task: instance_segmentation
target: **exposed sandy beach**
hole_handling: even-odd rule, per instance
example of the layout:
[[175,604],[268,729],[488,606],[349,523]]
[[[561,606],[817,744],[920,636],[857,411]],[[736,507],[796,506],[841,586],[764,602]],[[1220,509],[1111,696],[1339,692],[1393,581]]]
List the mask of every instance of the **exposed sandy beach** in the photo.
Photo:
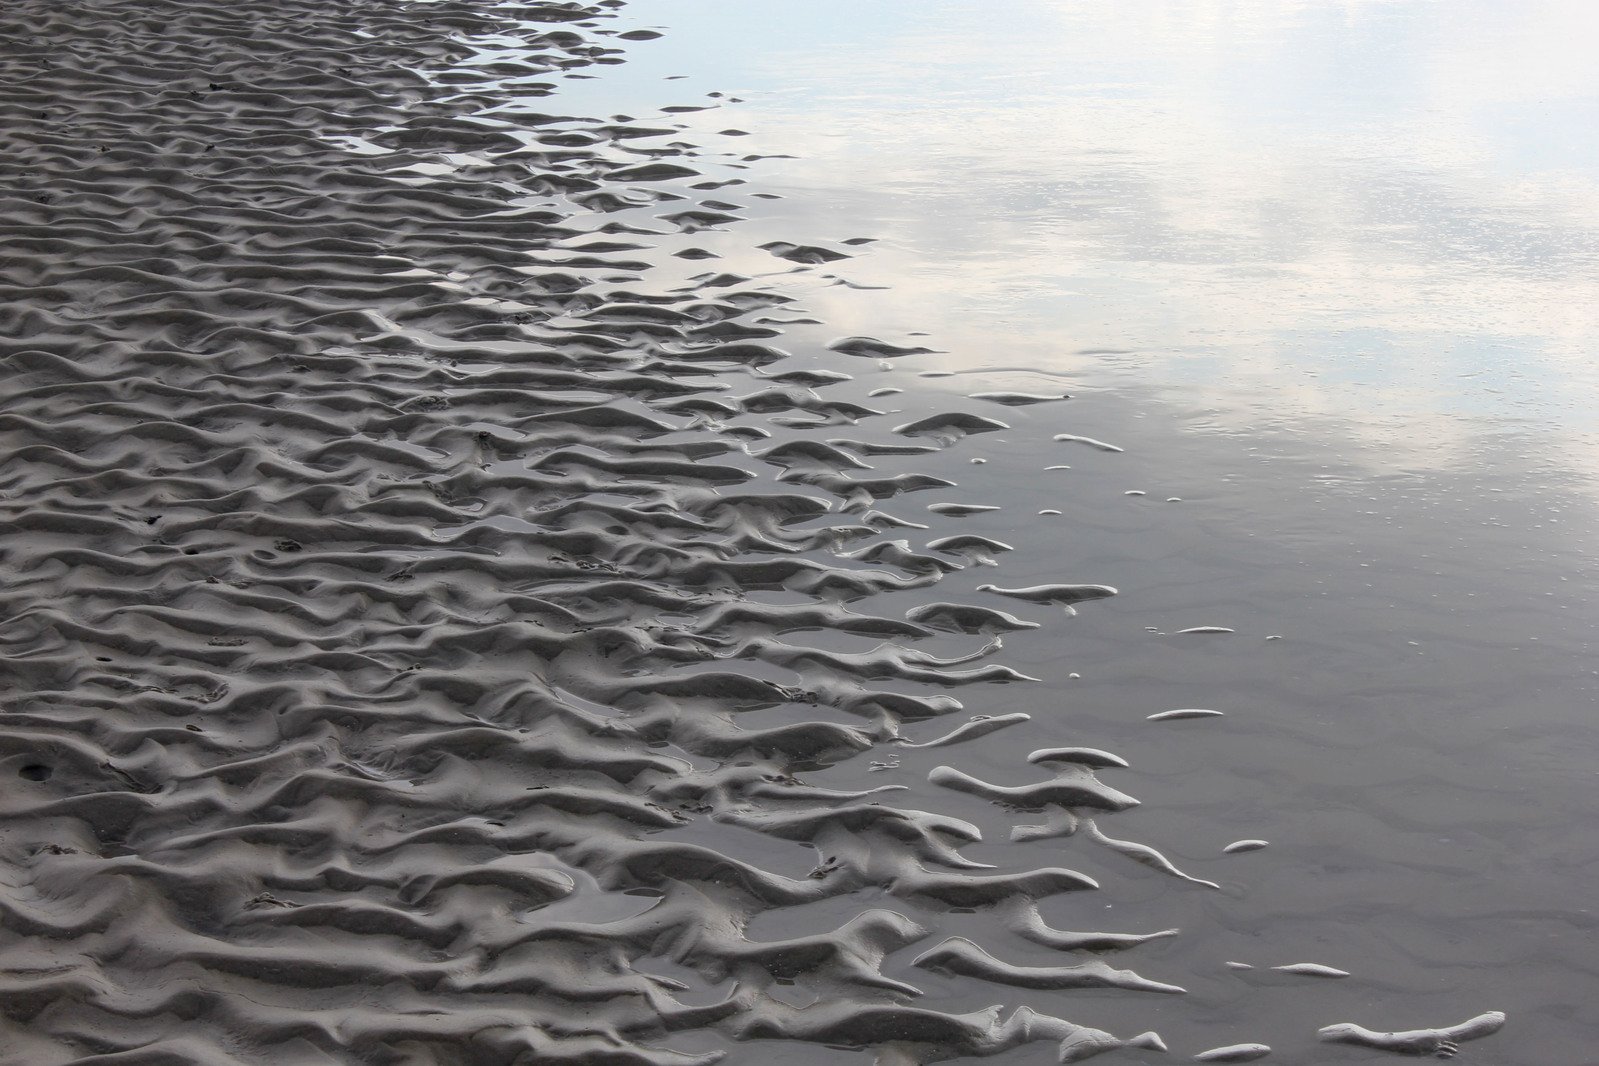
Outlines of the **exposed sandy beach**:
[[[817,381],[761,342],[778,333],[757,319],[784,298],[713,276],[700,292],[633,292],[628,228],[573,244],[572,216],[524,205],[555,189],[590,212],[653,199],[658,180],[692,176],[685,154],[623,119],[540,135],[551,115],[470,116],[500,102],[525,100],[551,72],[615,60],[592,9],[562,5],[273,3],[15,4],[7,10],[8,152],[23,181],[9,201],[5,647],[11,664],[6,1006],[13,1062],[695,1062],[706,1056],[661,1046],[697,1030],[849,1043],[904,1039],[966,1055],[1040,1039],[1114,1042],[1047,1018],[957,1018],[896,1003],[873,960],[924,933],[912,920],[877,907],[827,936],[753,944],[739,934],[751,913],[881,886],[894,897],[985,904],[1088,884],[1064,869],[971,877],[953,852],[964,824],[803,785],[792,774],[959,707],[952,698],[878,690],[880,680],[954,684],[1007,677],[1003,666],[954,669],[908,651],[853,658],[779,644],[774,634],[816,626],[912,639],[930,629],[848,611],[844,603],[931,579],[949,563],[929,555],[907,577],[862,561],[823,566],[800,553],[871,533],[837,504],[890,498],[932,479],[851,477],[861,451],[820,443],[747,451],[766,431],[726,424],[745,412],[844,426],[869,413],[810,391]],[[810,875],[775,875],[713,846],[739,824],[834,851]],[[513,69],[456,67],[472,39],[508,33],[524,43]],[[741,711],[822,704],[836,713],[751,731],[735,722]],[[771,989],[802,974],[830,988],[826,1006],[799,1012]],[[804,692],[768,679],[798,657],[813,660]],[[353,135],[397,151],[368,161],[334,142]],[[645,957],[721,990],[701,997]],[[696,824],[725,827],[698,841],[660,831]],[[749,466],[793,472],[786,487]]]

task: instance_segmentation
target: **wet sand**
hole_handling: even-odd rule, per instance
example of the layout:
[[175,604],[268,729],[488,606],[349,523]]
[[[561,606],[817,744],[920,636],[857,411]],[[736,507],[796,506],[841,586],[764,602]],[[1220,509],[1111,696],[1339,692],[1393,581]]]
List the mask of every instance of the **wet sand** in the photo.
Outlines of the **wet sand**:
[[[664,95],[649,114],[571,114],[562,96],[659,37],[609,4],[165,2],[125,8],[20,2],[0,12],[5,157],[0,634],[6,673],[0,776],[0,1040],[17,1063],[566,1063],[1106,1061],[1361,1061],[1398,1052],[1571,1058],[1584,1030],[1548,987],[1592,978],[1582,952],[1549,932],[1587,933],[1562,875],[1511,893],[1493,880],[1549,808],[1583,811],[1583,790],[1557,773],[1520,805],[1501,768],[1459,776],[1494,729],[1469,716],[1504,680],[1463,643],[1449,668],[1417,682],[1401,634],[1318,624],[1309,511],[1273,505],[1284,472],[1210,480],[1237,456],[1144,395],[1041,367],[944,370],[941,338],[815,311],[817,287],[847,289],[870,236],[760,220],[762,158],[732,126],[705,137],[687,118],[729,98]],[[1440,738],[1402,708],[1462,687],[1467,714]],[[1547,668],[1569,674],[1582,636],[1543,630]],[[1569,863],[1570,838],[1545,837],[1536,860]],[[1408,613],[1435,590],[1411,585],[1393,598]]]

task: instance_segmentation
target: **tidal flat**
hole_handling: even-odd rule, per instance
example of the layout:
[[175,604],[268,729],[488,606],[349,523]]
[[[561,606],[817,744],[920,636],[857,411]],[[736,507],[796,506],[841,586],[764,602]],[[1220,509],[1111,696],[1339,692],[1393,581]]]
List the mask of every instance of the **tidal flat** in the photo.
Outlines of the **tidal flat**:
[[1590,59],[1595,13],[1580,3],[1068,3],[413,0],[10,0],[0,30],[0,1063],[57,1064],[746,1064],[1374,1062],[1417,1053],[1510,1066],[1599,1064],[1595,932],[1599,439],[1599,81]]

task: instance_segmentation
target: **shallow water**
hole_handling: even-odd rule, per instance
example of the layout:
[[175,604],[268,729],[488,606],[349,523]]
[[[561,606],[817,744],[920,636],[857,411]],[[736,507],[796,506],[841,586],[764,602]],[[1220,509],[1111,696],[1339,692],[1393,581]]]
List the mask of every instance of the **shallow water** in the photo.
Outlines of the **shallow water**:
[[[1282,1061],[1367,1062],[1389,1051],[1317,1041],[1325,1025],[1414,1031],[1503,1010],[1504,1031],[1460,1044],[1463,1060],[1588,1063],[1593,1057],[1594,506],[1595,178],[1584,8],[1398,4],[1141,7],[1017,3],[1002,22],[967,4],[755,5],[677,1],[603,9],[455,4],[160,4],[146,20],[9,7],[7,159],[5,566],[3,1034],[22,1062],[336,1062],[1051,1061],[1070,1052],[1148,1063],[1258,1041]],[[1026,760],[1062,746],[1114,753],[1129,767]]]

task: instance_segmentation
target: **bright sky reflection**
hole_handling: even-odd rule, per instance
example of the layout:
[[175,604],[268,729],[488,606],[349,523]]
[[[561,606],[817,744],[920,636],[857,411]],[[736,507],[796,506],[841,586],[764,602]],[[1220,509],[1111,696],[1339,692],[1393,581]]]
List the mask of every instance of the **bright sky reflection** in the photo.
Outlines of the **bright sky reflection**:
[[[808,305],[831,324],[876,333],[927,331],[950,369],[992,365],[1048,367],[1086,376],[1122,374],[1253,420],[1359,416],[1356,434],[1427,418],[1430,445],[1458,452],[1484,424],[1560,433],[1560,451],[1589,450],[1599,422],[1599,148],[1599,69],[1591,61],[1599,8],[1585,2],[1112,3],[1019,0],[1002,8],[958,2],[755,4],[678,0],[629,10],[671,31],[631,53],[616,79],[562,86],[565,103],[623,106],[628,83],[658,101],[661,78],[678,74],[685,103],[712,89],[738,92],[746,103],[682,116],[696,140],[731,125],[752,131],[736,148],[795,156],[760,161],[760,186],[788,194],[751,224],[815,236],[881,238],[839,274],[883,289],[822,288]],[[1108,347],[1132,353],[1109,361],[1071,353]]]

